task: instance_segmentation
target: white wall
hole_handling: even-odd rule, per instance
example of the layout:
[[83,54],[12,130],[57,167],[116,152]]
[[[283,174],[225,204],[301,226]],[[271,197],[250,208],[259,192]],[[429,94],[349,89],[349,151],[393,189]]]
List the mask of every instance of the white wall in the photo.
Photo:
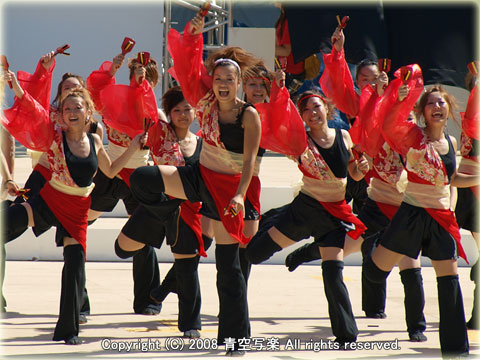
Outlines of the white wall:
[[[87,1],[52,2],[15,0],[16,1],[3,1],[1,26],[2,42],[2,54],[6,55],[13,71],[21,70],[33,72],[40,56],[66,43],[70,44],[70,57],[58,55],[52,86],[52,98],[56,93],[56,86],[66,71],[78,74],[85,78],[105,60],[110,60],[121,51],[120,47],[124,37],[129,36],[137,42],[130,56],[136,56],[137,51],[148,51],[161,64],[163,60],[162,42],[163,36],[163,1],[151,2],[142,2],[102,0],[97,2]],[[126,63],[117,74],[117,83],[128,83],[128,73]],[[10,105],[13,98],[12,91],[6,90],[6,101]],[[157,100],[161,95],[161,88],[156,87]]]

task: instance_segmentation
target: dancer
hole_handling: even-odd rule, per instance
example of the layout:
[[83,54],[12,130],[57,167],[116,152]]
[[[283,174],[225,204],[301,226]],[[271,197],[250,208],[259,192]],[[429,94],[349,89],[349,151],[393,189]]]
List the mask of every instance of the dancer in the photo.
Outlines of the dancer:
[[[159,75],[157,62],[152,57],[144,67],[135,57],[128,60],[130,85],[116,85],[115,75],[125,61],[125,55],[119,54],[111,61],[105,61],[98,70],[91,73],[87,79],[87,87],[97,108],[101,114],[106,127],[109,144],[107,152],[111,158],[115,159],[125,152],[134,136],[143,131],[143,124],[138,121],[137,107],[144,106],[145,116],[155,122],[159,118],[166,120],[164,113],[157,110],[153,90],[158,82]],[[91,195],[92,202],[89,214],[89,224],[94,223],[103,212],[112,212],[119,200],[123,200],[128,216],[132,215],[139,204],[132,195],[129,185],[129,178],[132,172],[138,167],[146,165],[149,157],[149,149],[138,149],[118,175],[110,180],[100,169],[93,180],[96,186]],[[141,251],[137,252],[133,259],[134,296],[133,309],[136,314],[151,315],[156,315],[160,313],[161,308],[150,299],[149,292],[160,284],[160,277],[157,258],[154,249],[150,246],[145,246]],[[131,133],[127,134],[125,128],[134,128]]]
[[247,255],[252,263],[257,264],[266,260],[274,253],[303,239],[313,236],[320,249],[323,260],[322,266],[325,290],[329,306],[329,312],[333,333],[336,337],[335,341],[343,346],[346,342],[355,341],[358,333],[347,290],[342,278],[344,241],[347,233],[356,240],[366,228],[353,214],[345,201],[345,188],[347,171],[356,180],[360,179],[368,169],[368,162],[364,159],[360,161],[354,160],[351,150],[353,144],[348,133],[344,130],[328,128],[327,119],[332,116],[334,108],[320,95],[308,91],[301,94],[297,104],[300,115],[309,129],[308,133],[307,148],[300,157],[294,158],[303,174],[303,186],[300,193],[282,214],[276,217],[273,225],[267,229],[262,227],[252,239],[247,248]]
[[[408,113],[402,101],[410,101],[410,110],[414,104],[415,96],[408,98],[408,90],[413,91],[417,86],[403,85],[400,78],[393,81],[384,97],[383,106],[379,111],[385,115],[383,130],[386,140],[392,148],[406,158],[406,168],[408,175],[408,183],[400,206],[383,235],[379,245],[364,264],[366,276],[373,282],[383,282],[392,268],[404,255],[415,258],[421,253],[431,259],[437,276],[438,296],[440,316],[439,334],[442,354],[446,356],[468,354],[469,349],[461,291],[457,271],[457,255],[466,258],[460,242],[460,233],[452,209],[450,186],[465,187],[478,185],[478,176],[457,173],[455,164],[456,142],[455,138],[445,134],[447,119],[453,116],[453,99],[440,85],[429,87],[418,102],[418,110],[425,121],[425,128],[421,128],[406,120]],[[417,87],[421,87],[421,69],[416,65],[411,68],[411,77],[418,79]]]
[[[18,81],[21,87],[27,91],[47,112],[52,122],[59,127],[63,127],[63,121],[59,115],[59,106],[61,97],[70,90],[76,87],[86,87],[81,76],[68,72],[63,74],[62,78],[57,87],[57,92],[51,105],[50,98],[52,77],[53,71],[56,65],[54,50],[41,57],[33,75],[23,71],[18,71]],[[18,141],[24,145],[32,158],[32,164],[33,170],[30,174],[25,183],[24,188],[29,189],[28,196],[31,197],[39,193],[42,188],[51,178],[51,171],[46,152],[33,150],[28,147],[30,143],[28,137],[23,136],[27,133],[20,130],[27,124],[36,124],[32,117],[36,116],[36,112],[25,112],[14,107],[12,110],[4,110],[9,120],[5,127],[18,134]],[[90,313],[90,304],[87,290],[85,287],[82,307],[79,320],[81,324],[87,323],[87,317]],[[96,120],[92,119],[86,126],[86,131],[99,135],[103,140],[103,127]],[[24,196],[17,196],[13,203],[21,203],[25,201]],[[20,236],[26,229],[23,230],[14,237]],[[10,205],[9,200],[5,205]],[[33,231],[35,234],[35,227]]]
[[241,79],[241,67],[259,62],[256,58],[239,48],[226,48],[221,51],[232,51],[233,58],[220,58],[215,61],[207,60],[212,76],[208,75],[201,60],[203,41],[201,34],[204,24],[204,18],[199,14],[187,24],[183,37],[172,29],[169,34],[169,50],[174,62],[174,71],[187,101],[197,109],[197,118],[200,123],[203,141],[199,165],[179,167],[163,165],[156,167],[144,167],[136,170],[131,177],[131,184],[134,195],[144,204],[155,205],[155,199],[162,207],[161,195],[164,193],[177,199],[187,199],[192,202],[202,201],[205,206],[203,215],[212,219],[216,245],[217,286],[220,306],[218,336],[219,345],[224,344],[226,338],[237,339],[234,348],[226,350],[229,355],[244,353],[238,349],[238,339],[248,336],[249,323],[245,281],[240,270],[238,251],[238,243],[245,243],[249,240],[243,233],[243,216],[254,210],[259,214],[259,187],[255,177],[258,173],[259,158],[258,153],[261,129],[258,114],[254,108],[237,97],[237,92]]
[[[469,71],[466,80],[467,88],[470,92],[466,110],[462,115],[462,127],[460,151],[462,157],[457,171],[460,173],[471,174],[478,174],[478,152],[479,146],[478,141],[479,107],[479,89],[478,76]],[[480,238],[478,224],[478,211],[479,209],[478,186],[475,187],[459,188],[455,213],[459,227],[470,231],[476,243],[478,249],[480,249]],[[479,261],[477,257],[476,261],[472,266],[470,274],[470,278],[475,284],[473,305],[471,317],[467,324],[468,329],[479,329],[478,316],[479,289],[478,280],[478,265]]]
[[[159,209],[155,207],[151,208],[147,204],[138,206],[123,228],[115,244],[115,251],[120,258],[127,258],[133,256],[145,246],[161,247],[165,236],[174,256],[175,261],[169,273],[175,276],[175,291],[178,295],[179,303],[178,326],[187,338],[200,338],[201,320],[200,316],[201,296],[197,270],[200,256],[206,256],[206,251],[213,240],[202,233],[199,210],[202,204],[178,200],[169,200],[165,197],[169,205]],[[190,126],[193,122],[195,114],[194,109],[185,99],[179,87],[173,87],[162,96],[162,107],[170,120],[170,124],[160,120],[149,131],[149,147],[155,165],[172,165],[176,166],[191,165],[198,163],[202,143],[201,138],[190,132]],[[163,298],[157,300],[157,295],[162,296],[161,289],[152,289],[151,298],[161,306]]]
[[47,111],[20,87],[14,73],[7,71],[4,79],[12,82],[16,98],[12,111],[35,112],[35,124],[29,124],[29,129],[37,130],[30,133],[32,149],[47,151],[52,177],[43,187],[38,195],[32,197],[22,204],[14,204],[4,210],[6,234],[4,238],[6,242],[13,240],[18,232],[30,226],[35,227],[38,236],[53,226],[57,227],[56,246],[64,246],[64,267],[62,273],[62,291],[59,317],[53,337],[54,342],[64,340],[66,344],[75,345],[81,343],[78,337],[79,327],[79,313],[85,285],[85,262],[87,217],[90,200],[89,195],[94,185],[92,179],[98,167],[111,177],[115,176],[137,149],[142,146],[146,139],[144,134],[138,135],[124,154],[112,163],[105,151],[98,135],[87,133],[85,129],[94,109],[88,92],[83,88],[76,88],[68,92],[60,101],[60,113],[66,129],[55,129]]

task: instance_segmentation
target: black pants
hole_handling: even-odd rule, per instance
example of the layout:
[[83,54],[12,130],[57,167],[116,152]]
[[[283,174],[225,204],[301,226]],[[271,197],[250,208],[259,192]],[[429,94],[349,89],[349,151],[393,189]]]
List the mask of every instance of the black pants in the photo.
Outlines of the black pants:
[[134,300],[133,307],[136,314],[141,314],[147,306],[159,307],[150,299],[150,291],[160,285],[160,276],[157,257],[154,248],[146,244],[145,247],[138,251],[133,257],[133,269],[134,291]]
[[224,245],[217,244],[215,251],[217,274],[217,287],[220,309],[219,313],[218,340],[219,345],[224,344],[226,338],[230,337],[237,340],[241,338],[248,337],[249,326],[248,309],[245,281],[239,263],[238,244]]
[[64,266],[62,272],[62,281],[59,318],[57,322],[53,338],[54,341],[66,340],[73,336],[78,336],[79,330],[79,319],[80,309],[83,302],[83,295],[85,287],[85,255],[82,246],[78,245],[69,245],[64,248]]

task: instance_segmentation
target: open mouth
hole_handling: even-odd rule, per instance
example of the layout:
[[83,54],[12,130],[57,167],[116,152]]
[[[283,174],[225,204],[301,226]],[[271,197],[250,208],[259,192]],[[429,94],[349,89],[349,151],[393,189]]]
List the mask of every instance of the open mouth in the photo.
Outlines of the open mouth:
[[227,90],[219,90],[219,96],[222,97],[227,97],[229,95],[229,91]]

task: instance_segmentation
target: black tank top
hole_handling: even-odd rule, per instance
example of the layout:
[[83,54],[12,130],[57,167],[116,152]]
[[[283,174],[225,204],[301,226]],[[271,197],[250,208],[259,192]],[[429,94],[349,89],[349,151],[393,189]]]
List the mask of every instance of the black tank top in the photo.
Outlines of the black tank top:
[[[245,109],[250,106],[255,107],[249,103],[245,103],[242,108],[240,113],[237,117],[235,123],[228,123],[224,124],[219,121],[220,129],[220,139],[225,146],[227,150],[236,153],[243,154],[244,146],[244,130],[242,126],[242,120]],[[259,148],[257,156],[261,156],[265,153],[265,149]]]
[[93,137],[90,133],[86,133],[90,143],[90,152],[87,158],[80,158],[74,155],[71,151],[66,140],[65,133],[63,133],[63,138],[64,152],[67,165],[70,174],[75,183],[80,187],[84,187],[88,186],[92,183],[94,174],[95,174],[98,168],[98,161]]
[[184,156],[185,164],[186,165],[193,165],[199,162],[200,157],[200,153],[202,146],[202,138],[197,136],[196,139],[197,139],[197,143],[196,148],[193,154],[189,157]]
[[326,149],[319,146],[308,133],[308,135],[312,140],[329,167],[337,178],[343,178],[347,177],[348,167],[348,163],[350,158],[350,154],[348,150],[345,145],[342,134],[341,129],[335,129],[335,138],[334,142],[331,147]]
[[449,147],[448,153],[444,155],[440,155],[441,158],[446,170],[449,181],[451,180],[451,176],[452,176],[456,169],[456,157],[454,152],[454,148],[450,138],[451,137],[446,134],[445,134]]

